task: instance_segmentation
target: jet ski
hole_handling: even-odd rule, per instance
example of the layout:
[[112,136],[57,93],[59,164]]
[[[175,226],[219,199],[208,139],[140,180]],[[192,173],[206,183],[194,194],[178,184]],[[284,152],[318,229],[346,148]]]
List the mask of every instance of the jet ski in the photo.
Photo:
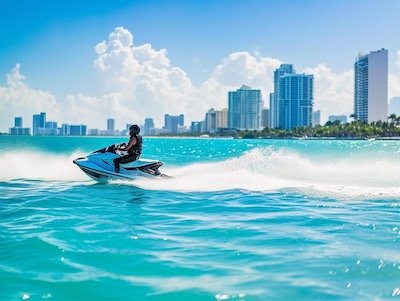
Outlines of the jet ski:
[[115,166],[113,160],[118,157],[126,154],[126,152],[118,149],[124,144],[114,144],[110,146],[103,148],[92,153],[85,157],[78,158],[73,161],[80,169],[93,179],[99,182],[106,182],[109,180],[123,179],[124,180],[131,180],[140,177],[168,177],[160,172],[159,168],[164,164],[158,160],[144,159],[138,159],[132,162],[120,164],[120,173],[115,173]]

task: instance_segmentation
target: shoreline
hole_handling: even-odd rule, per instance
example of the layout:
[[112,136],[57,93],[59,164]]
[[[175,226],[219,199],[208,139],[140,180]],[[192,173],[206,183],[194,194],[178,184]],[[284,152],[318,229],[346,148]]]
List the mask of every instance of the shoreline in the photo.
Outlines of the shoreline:
[[[336,137],[267,137],[243,137],[221,136],[209,136],[205,137],[199,136],[186,136],[174,135],[172,136],[143,136],[144,138],[157,139],[221,139],[227,139],[250,140],[353,140],[374,141],[378,140],[385,141],[400,141],[400,137]],[[20,135],[0,134],[0,137],[22,137],[26,138],[37,137],[67,138],[120,138],[124,139],[128,136],[88,136],[90,135],[82,136],[72,136],[50,135],[39,135],[35,136],[31,135]]]

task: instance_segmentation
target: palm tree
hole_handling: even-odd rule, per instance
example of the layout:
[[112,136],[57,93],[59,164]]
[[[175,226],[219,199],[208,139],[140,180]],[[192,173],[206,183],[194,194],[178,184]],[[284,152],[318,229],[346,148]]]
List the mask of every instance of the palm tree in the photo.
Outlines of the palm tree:
[[389,115],[388,118],[391,122],[393,125],[397,119],[397,115],[393,113]]

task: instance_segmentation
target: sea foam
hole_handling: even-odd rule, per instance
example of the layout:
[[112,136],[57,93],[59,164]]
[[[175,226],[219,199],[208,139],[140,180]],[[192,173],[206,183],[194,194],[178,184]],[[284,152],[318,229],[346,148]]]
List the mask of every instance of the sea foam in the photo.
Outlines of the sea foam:
[[146,189],[189,191],[213,191],[235,189],[240,189],[256,191],[271,191],[285,189],[295,189],[300,191],[324,196],[345,197],[400,197],[400,182],[398,178],[400,171],[400,161],[389,158],[380,158],[368,159],[364,157],[334,159],[324,159],[312,160],[293,151],[283,149],[279,150],[256,148],[239,157],[215,163],[203,163],[164,169],[165,173],[174,177],[169,180],[153,181],[147,179],[136,180],[134,184]]
[[57,155],[32,151],[22,152],[17,151],[15,152],[8,152],[0,154],[0,181],[6,181],[18,179],[54,181],[81,181],[88,180],[88,177],[71,161],[81,155],[77,153],[70,155]]
[[[270,148],[256,148],[235,158],[209,163],[197,163],[180,166],[165,166],[160,169],[173,178],[154,179],[140,178],[133,181],[113,181],[114,184],[132,185],[149,190],[194,191],[217,191],[239,189],[254,191],[266,191],[297,190],[302,193],[325,196],[340,197],[369,197],[373,198],[386,197],[400,198],[400,181],[398,177],[400,173],[400,161],[389,157],[371,157],[367,155],[348,158],[344,156],[336,159],[328,158],[314,158],[283,148],[278,150]],[[48,154],[32,152],[7,152],[0,155],[0,181],[19,179],[50,181],[91,181],[77,166],[72,163],[73,159],[82,155],[79,151],[70,155],[62,155]]]

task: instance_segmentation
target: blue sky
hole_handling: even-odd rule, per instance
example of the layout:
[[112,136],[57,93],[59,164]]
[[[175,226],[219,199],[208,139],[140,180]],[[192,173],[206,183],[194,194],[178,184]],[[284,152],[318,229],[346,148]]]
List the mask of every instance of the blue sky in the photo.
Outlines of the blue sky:
[[166,49],[172,66],[177,66],[186,72],[193,84],[199,86],[212,76],[217,65],[232,53],[245,51],[256,57],[270,57],[286,63],[294,63],[297,70],[312,68],[322,63],[329,67],[331,71],[340,74],[352,68],[357,52],[375,50],[383,47],[389,50],[389,71],[394,74],[398,72],[396,64],[400,43],[400,0],[375,1],[367,0],[296,1],[292,0],[267,1],[77,1],[0,1],[0,86],[5,86],[6,76],[17,63],[21,63],[21,71],[30,87],[50,92],[58,101],[67,95],[79,93],[99,97],[106,93],[101,82],[103,76],[92,65],[97,56],[94,47],[103,40],[117,27],[126,28],[134,37],[134,46],[150,43],[154,50]]

